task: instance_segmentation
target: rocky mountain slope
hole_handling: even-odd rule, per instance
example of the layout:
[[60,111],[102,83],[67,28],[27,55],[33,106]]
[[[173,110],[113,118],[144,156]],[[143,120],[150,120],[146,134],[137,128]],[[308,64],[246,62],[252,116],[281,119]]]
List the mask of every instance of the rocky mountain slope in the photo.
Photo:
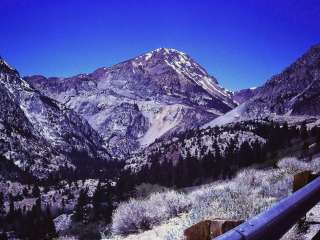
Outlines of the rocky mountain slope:
[[252,88],[244,89],[234,92],[232,96],[232,99],[239,104],[243,104],[241,103],[245,102],[251,98],[255,95],[256,89],[255,87]]
[[4,60],[0,59],[0,148],[0,154],[8,161],[14,164],[24,171],[28,172],[37,177],[46,177],[48,173],[58,170],[60,166],[66,166],[73,167],[77,166],[78,156],[82,155],[82,160],[89,161],[93,159],[109,159],[108,154],[103,146],[103,142],[99,135],[90,126],[85,120],[77,115],[74,111],[70,110],[63,105],[41,94],[20,77],[18,72],[7,64]]
[[82,74],[68,78],[46,78],[42,76],[33,76],[25,78],[31,85],[45,95],[54,99],[72,109],[85,118],[94,129],[101,134],[103,138],[109,145],[109,149],[115,156],[122,157],[127,155],[141,146],[147,146],[156,140],[182,131],[202,125],[234,108],[236,104],[229,93],[219,86],[217,80],[209,75],[203,68],[186,54],[173,49],[161,48],[135,58],[110,67],[103,67],[89,74]]
[[315,45],[308,50],[305,54],[279,74],[275,75],[262,86],[256,89],[253,97],[228,113],[224,116],[214,120],[204,126],[213,126],[217,124],[221,124],[249,118],[259,118],[270,117],[287,116],[288,118],[296,116],[318,116],[320,112],[320,45]]

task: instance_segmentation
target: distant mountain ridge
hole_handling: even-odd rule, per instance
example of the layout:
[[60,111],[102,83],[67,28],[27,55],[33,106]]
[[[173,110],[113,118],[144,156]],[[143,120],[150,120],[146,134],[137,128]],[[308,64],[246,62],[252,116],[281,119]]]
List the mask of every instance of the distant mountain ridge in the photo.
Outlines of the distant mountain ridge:
[[225,115],[214,120],[210,123],[205,125],[205,127],[223,124],[241,120],[257,118],[266,118],[264,117],[276,118],[280,116],[290,118],[294,117],[313,116],[320,116],[320,44],[313,46],[304,54],[292,64],[286,68],[283,72],[274,76],[263,85],[255,90],[254,96],[249,99]]
[[75,111],[87,120],[92,127],[100,134],[108,145],[111,153],[119,157],[127,156],[141,146],[147,146],[159,138],[168,137],[172,135],[204,124],[234,108],[237,104],[231,99],[231,94],[218,85],[217,80],[209,75],[203,68],[186,54],[174,49],[160,48],[137,57],[110,67],[103,67],[89,74],[82,74],[69,78],[46,78],[42,76],[33,76],[25,78],[32,86],[43,94],[60,102]]
[[232,99],[239,104],[241,104],[245,102],[254,96],[257,88],[253,87],[253,88],[244,89],[237,91],[235,91],[232,95]]

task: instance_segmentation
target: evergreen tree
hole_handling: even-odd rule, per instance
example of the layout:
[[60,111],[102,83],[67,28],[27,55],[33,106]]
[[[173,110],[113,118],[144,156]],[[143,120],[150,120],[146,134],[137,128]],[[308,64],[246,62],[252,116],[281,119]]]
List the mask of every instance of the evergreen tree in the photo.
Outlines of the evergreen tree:
[[66,199],[62,198],[61,202],[61,206],[63,213],[65,210],[65,205],[66,207],[65,201],[65,200]]
[[253,162],[260,163],[263,161],[263,158],[261,145],[259,141],[257,139],[253,144],[252,148],[253,154]]
[[73,215],[73,219],[78,222],[83,221],[85,217],[86,213],[85,212],[84,206],[88,203],[87,191],[82,189],[81,188],[79,195],[77,203],[75,207],[75,211]]
[[46,230],[46,235],[48,239],[52,239],[58,237],[58,235],[56,231],[55,224],[54,226],[53,218],[51,214],[50,208],[48,205],[46,209],[46,214],[44,222],[44,226]]
[[101,211],[102,209],[101,205],[103,201],[103,190],[101,186],[101,182],[99,180],[99,182],[92,198],[93,210],[93,216],[94,220],[96,220],[100,219],[101,215]]
[[211,163],[214,163],[213,155],[210,150],[209,153],[204,155],[204,156],[201,161],[201,163],[203,167],[203,173],[204,171],[203,177],[205,177],[206,178],[211,176],[213,168],[213,164]]
[[253,164],[253,158],[252,149],[250,145],[247,141],[245,141],[241,144],[239,152],[239,163],[240,167],[244,167],[249,166],[252,162]]
[[5,211],[4,200],[4,196],[2,192],[0,192],[0,218],[5,215]]
[[216,141],[215,142],[213,146],[214,150],[215,165],[214,174],[214,175],[218,177],[221,173],[222,174],[223,165],[223,161],[220,149]]
[[303,123],[302,124],[300,128],[300,136],[301,136],[303,140],[306,140],[308,136],[308,133],[306,123],[305,122]]
[[114,187],[109,183],[107,183],[104,187],[104,200],[103,214],[104,220],[108,223],[111,221],[112,213],[114,209],[113,201],[114,201],[115,196]]
[[0,236],[0,240],[8,240],[8,239],[7,235],[5,231],[4,230]]
[[116,195],[117,195],[119,199],[117,200],[122,201],[126,200],[128,196],[130,196],[134,188],[134,186],[136,182],[135,177],[131,174],[130,170],[123,170],[120,174],[119,178],[116,185]]
[[40,189],[37,183],[33,188],[32,193],[33,197],[37,198],[40,197]]
[[15,209],[14,204],[14,200],[12,195],[10,192],[9,197],[9,212],[6,217],[8,223],[12,223],[14,221]]

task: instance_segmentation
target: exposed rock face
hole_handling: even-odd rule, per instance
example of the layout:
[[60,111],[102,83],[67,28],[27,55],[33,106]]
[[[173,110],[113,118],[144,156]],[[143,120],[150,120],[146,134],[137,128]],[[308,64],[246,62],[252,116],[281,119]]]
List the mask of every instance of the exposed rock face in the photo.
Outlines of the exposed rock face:
[[250,99],[255,95],[256,89],[257,88],[247,88],[249,89],[245,89],[238,91],[234,92],[232,98],[234,101],[240,104],[243,104],[241,103],[245,102]]
[[318,104],[320,100],[320,45],[317,45],[312,48],[294,63],[287,68],[281,73],[273,77],[268,81],[262,87],[258,89],[254,97],[248,101],[247,106],[246,115],[258,117],[272,114],[285,115],[283,114],[292,115],[320,115],[320,105]]
[[45,95],[59,101],[85,118],[89,123],[104,139],[109,145],[111,153],[119,157],[124,157],[141,146],[149,145],[158,138],[168,136],[188,128],[199,126],[223,114],[236,106],[229,93],[219,86],[216,79],[212,77],[198,64],[187,55],[174,49],[161,48],[135,58],[107,68],[100,68],[90,74],[82,74],[69,78],[46,78],[42,76],[34,76],[24,78],[35,88]]
[[27,82],[20,77],[17,71],[10,67],[4,60],[0,59],[0,153],[19,167],[38,177],[46,177],[48,173],[59,169],[59,166],[67,166],[77,165],[76,159],[72,159],[72,153],[80,152],[87,154],[88,160],[96,158],[109,158],[105,148],[102,147],[103,142],[99,135],[90,126],[86,121],[77,115],[74,111],[70,110],[63,105],[41,94],[30,86]]
[[210,126],[221,125],[232,122],[242,120],[254,118],[262,118],[269,117],[275,119],[284,119],[288,120],[296,118],[305,118],[320,115],[320,45],[316,45],[311,48],[300,58],[281,73],[274,76],[262,86],[254,90],[254,96],[223,116],[213,120],[209,123],[204,125],[204,127]]

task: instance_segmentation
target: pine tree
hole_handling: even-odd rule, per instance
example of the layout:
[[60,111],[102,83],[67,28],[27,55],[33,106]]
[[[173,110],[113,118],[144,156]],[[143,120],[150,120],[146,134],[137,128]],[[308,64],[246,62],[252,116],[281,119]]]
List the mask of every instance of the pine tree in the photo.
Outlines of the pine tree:
[[114,200],[115,195],[114,188],[111,184],[112,183],[107,183],[104,187],[104,201],[103,214],[104,220],[108,223],[110,223],[112,215],[114,208],[113,202]]
[[40,197],[40,189],[37,183],[33,188],[32,193],[33,197],[37,198]]
[[48,239],[52,239],[58,237],[55,226],[54,224],[52,214],[51,216],[50,206],[47,206],[46,211],[46,218],[44,223],[46,230],[46,234]]
[[304,123],[306,122],[302,123],[300,130],[300,134],[303,140],[306,140],[308,136],[308,133],[306,123]]
[[250,145],[247,141],[245,141],[241,144],[239,152],[239,163],[240,167],[244,167],[248,166],[253,162],[253,158],[252,149]]
[[92,198],[93,210],[93,216],[94,220],[98,220],[100,218],[101,214],[101,204],[103,200],[103,190],[101,186],[101,182],[99,180],[99,182]]
[[253,158],[255,163],[261,163],[263,160],[262,150],[261,145],[257,139],[253,144],[252,148],[253,154]]
[[0,240],[8,240],[8,239],[7,235],[5,231],[4,230],[0,236]]
[[9,212],[6,217],[8,223],[12,223],[14,219],[15,211],[14,200],[12,195],[10,192],[9,197]]
[[215,152],[214,153],[215,164],[214,169],[215,167],[214,172],[214,176],[218,176],[217,177],[222,174],[223,165],[223,161],[221,153],[220,148],[217,143],[216,140],[213,146]]
[[75,207],[75,211],[73,215],[73,219],[78,222],[83,221],[85,216],[85,211],[84,206],[88,203],[88,199],[86,190],[81,189],[77,203]]
[[5,216],[5,211],[4,200],[4,196],[2,192],[0,192],[0,219],[4,214]]
[[65,205],[66,207],[65,201],[64,197],[63,199],[62,197],[61,206],[63,213],[65,210]]

